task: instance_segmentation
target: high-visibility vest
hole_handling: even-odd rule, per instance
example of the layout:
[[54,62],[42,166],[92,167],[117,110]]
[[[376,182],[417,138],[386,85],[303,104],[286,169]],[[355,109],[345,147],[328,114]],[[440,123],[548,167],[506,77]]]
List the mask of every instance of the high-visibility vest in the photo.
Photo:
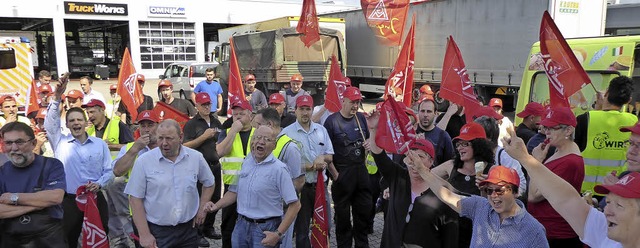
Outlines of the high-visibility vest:
[[[110,119],[106,127],[106,129],[101,139],[112,144],[119,144],[119,127],[120,117],[116,116],[114,118]],[[93,136],[97,135],[96,134],[96,130],[94,125],[91,125],[87,130],[88,135]]]
[[581,190],[582,192],[589,191],[593,192],[596,185],[602,184],[604,177],[608,175],[614,170],[619,173],[626,170],[625,161],[626,163],[627,142],[630,136],[630,132],[619,132],[620,126],[632,126],[637,122],[638,118],[634,115],[627,113],[616,111],[589,111],[589,118],[586,145],[585,149],[582,153],[585,166],[585,176]]
[[[128,152],[134,144],[136,142],[130,142],[126,144],[126,151]],[[132,170],[132,168],[130,168],[127,172],[125,178],[125,182],[128,182],[129,178],[130,178],[130,174]],[[135,159],[137,159],[138,155],[136,155],[136,157],[133,162],[135,163]]]
[[247,151],[243,152],[242,140],[239,133],[235,135],[231,150],[228,154],[220,159],[221,167],[223,176],[222,177],[224,184],[229,185],[236,185],[238,180],[238,175],[241,169],[242,163],[247,154],[249,153],[250,149],[251,135],[252,137],[255,130],[253,127],[250,132],[248,142],[246,146],[246,150]]
[[[281,160],[284,155],[282,152],[284,148],[289,142],[293,142],[293,140],[289,137],[287,135],[283,135],[279,137],[277,141],[276,146],[272,153],[275,157]],[[282,154],[282,158],[281,156]]]
[[378,169],[377,165],[371,153],[369,153],[366,158],[366,167],[369,174],[372,175],[376,173],[377,173]]

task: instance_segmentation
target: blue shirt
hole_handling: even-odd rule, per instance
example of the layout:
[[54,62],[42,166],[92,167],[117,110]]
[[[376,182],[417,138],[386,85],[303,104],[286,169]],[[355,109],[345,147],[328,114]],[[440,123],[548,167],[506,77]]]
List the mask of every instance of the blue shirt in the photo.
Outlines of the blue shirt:
[[[279,155],[278,159],[285,164],[288,168],[291,178],[294,179],[304,175],[303,166],[300,149],[295,142],[296,141],[292,141],[285,145]],[[278,138],[282,137],[282,132]]]
[[[112,168],[115,168],[115,166],[118,160],[124,156],[127,152],[128,151],[127,146],[126,144],[124,147],[123,145],[115,158],[112,162]],[[138,152],[137,156],[139,157],[141,155],[151,150],[148,146],[146,146]],[[129,173],[131,170],[130,168]],[[137,158],[136,159],[137,161]],[[134,161],[135,163],[135,160]]]
[[109,184],[113,179],[114,175],[112,171],[110,152],[106,143],[101,139],[89,135],[85,143],[81,143],[70,134],[62,135],[60,125],[60,118],[59,101],[52,101],[49,105],[44,125],[50,143],[51,143],[55,158],[59,159],[64,165],[66,177],[66,192],[70,194],[76,194],[77,188],[90,182],[94,182],[99,184],[103,188]]
[[159,148],[155,148],[139,156],[135,162],[128,182],[125,188],[124,193],[137,198],[143,199],[144,208],[146,212],[146,219],[153,224],[165,226],[173,226],[190,221],[196,216],[199,207],[200,199],[197,187],[197,181],[205,187],[211,187],[214,183],[214,177],[207,163],[201,153],[185,146],[181,146],[180,151],[174,162],[164,157]]
[[[7,162],[0,166],[0,195],[6,193],[35,193],[35,188],[40,186],[38,180],[42,170],[42,180],[43,184],[41,190],[51,190],[60,189],[64,190],[66,186],[65,176],[63,164],[58,159],[52,158],[46,158],[47,164],[43,172],[42,169],[45,164],[45,157],[35,154],[35,158],[31,165],[21,168],[13,166],[12,162]],[[49,213],[53,218],[62,219],[63,215],[63,209],[61,203],[48,208]]]
[[294,186],[287,168],[285,164],[278,160],[271,153],[263,162],[257,163],[250,152],[242,164],[242,168],[239,174],[238,184],[230,186],[229,191],[237,193],[237,213],[250,218],[257,219],[261,219],[273,217],[279,217],[283,215],[283,200],[287,205],[298,200]]
[[500,219],[499,215],[491,206],[487,198],[473,195],[460,201],[461,209],[460,216],[471,218],[473,225],[472,238],[470,247],[518,248],[523,247],[549,247],[544,227],[533,217],[525,210],[524,204],[520,201],[516,200],[521,209],[513,216],[506,218],[500,224]]
[[208,81],[204,80],[199,83],[198,83],[194,89],[194,93],[198,93],[203,92],[207,93],[210,97],[211,101],[211,108],[210,112],[215,112],[217,111],[218,103],[218,95],[223,93],[223,91],[218,81],[206,82]]
[[[281,133],[285,134],[294,140],[301,144],[302,164],[312,164],[317,157],[321,155],[334,154],[332,143],[326,130],[323,126],[317,123],[311,122],[310,128],[308,132],[296,121],[296,122],[283,129]],[[317,180],[317,171],[307,171],[305,175],[305,181],[308,183],[315,183]],[[325,182],[327,179],[325,176]]]

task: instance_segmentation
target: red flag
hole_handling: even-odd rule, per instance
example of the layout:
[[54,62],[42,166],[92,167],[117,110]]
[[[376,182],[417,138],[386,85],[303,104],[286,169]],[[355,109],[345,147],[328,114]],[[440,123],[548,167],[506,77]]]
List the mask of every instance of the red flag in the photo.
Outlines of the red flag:
[[405,107],[392,98],[387,98],[381,106],[380,109],[380,117],[378,121],[378,130],[375,141],[378,146],[388,152],[396,154],[404,154],[408,149],[410,142],[415,139],[416,135],[415,129],[405,111]]
[[132,118],[136,118],[138,114],[137,110],[142,103],[144,98],[143,92],[141,86],[137,82],[137,74],[127,47],[125,49],[119,73],[118,80],[117,94],[121,97],[121,101],[126,107]]
[[306,47],[309,47],[316,42],[320,40],[318,19],[314,0],[303,0],[302,10],[299,21],[296,28],[297,32],[302,34],[300,37],[301,41],[305,44]]
[[84,212],[82,231],[82,248],[109,248],[109,242],[101,220],[99,210],[96,203],[97,197],[95,193],[87,190],[85,185],[78,187],[76,198],[76,202],[79,209]]
[[183,128],[186,123],[190,118],[186,114],[179,111],[168,104],[165,103],[159,100],[153,110],[159,116],[161,121],[165,119],[173,119],[177,121],[179,123],[181,128]]
[[[440,97],[441,97],[466,108],[465,113],[473,113],[481,106],[477,99],[470,81],[461,53],[452,36],[450,36],[447,45],[443,66],[442,79],[440,91]],[[466,119],[467,123],[472,121],[472,114],[466,114]]]
[[329,229],[327,211],[326,206],[327,202],[326,201],[325,192],[324,177],[322,172],[318,172],[316,187],[315,196],[314,210],[312,219],[311,242],[311,248],[325,248],[329,247],[329,241],[328,237]]
[[339,112],[342,106],[341,103],[343,98],[342,95],[347,86],[351,86],[350,80],[343,75],[335,55],[332,55],[331,60],[331,64],[328,82],[326,93],[325,106],[326,109],[331,112]]
[[412,25],[408,33],[400,52],[393,70],[385,85],[385,93],[384,97],[385,99],[390,96],[397,101],[402,102],[408,107],[411,107],[412,100],[414,59],[415,58],[414,45],[415,19],[415,15],[413,18]]
[[572,95],[591,82],[587,74],[569,46],[547,11],[545,11],[541,22],[540,33],[540,47],[541,53],[544,63],[544,68],[549,80],[549,85],[550,105],[555,106],[570,107],[568,100]]
[[27,91],[26,101],[27,107],[26,105],[25,112],[27,116],[31,113],[39,110],[39,97],[35,80],[32,77],[32,82],[29,88],[30,88],[28,92]]
[[240,71],[238,61],[236,56],[234,42],[232,37],[230,40],[231,54],[230,53],[229,67],[228,90],[228,100],[227,117],[231,118],[231,104],[234,99],[246,99],[245,95]]
[[409,0],[361,0],[361,6],[367,23],[381,43],[390,46],[398,46],[401,42],[405,24],[405,20],[409,9]]

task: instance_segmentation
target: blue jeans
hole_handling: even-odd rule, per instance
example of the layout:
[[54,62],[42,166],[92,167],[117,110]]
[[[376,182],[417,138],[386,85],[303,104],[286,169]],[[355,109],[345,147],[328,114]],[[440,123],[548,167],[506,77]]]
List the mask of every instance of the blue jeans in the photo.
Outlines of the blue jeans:
[[[266,247],[261,244],[261,242],[266,236],[263,232],[266,231],[275,231],[281,222],[281,218],[275,218],[268,220],[263,223],[256,223],[248,221],[240,215],[239,215],[233,231],[232,236],[232,247],[237,248],[251,248]],[[280,244],[279,244],[274,247],[279,248]]]

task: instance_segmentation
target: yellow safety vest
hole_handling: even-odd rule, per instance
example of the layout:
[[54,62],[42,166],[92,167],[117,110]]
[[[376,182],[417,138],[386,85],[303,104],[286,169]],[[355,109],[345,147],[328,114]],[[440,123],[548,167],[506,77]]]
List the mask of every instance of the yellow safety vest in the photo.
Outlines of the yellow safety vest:
[[366,158],[366,167],[369,174],[372,175],[376,173],[377,173],[378,169],[377,165],[371,153],[369,153]]
[[626,163],[627,142],[630,136],[630,132],[619,132],[620,126],[632,126],[637,122],[638,118],[632,114],[616,111],[589,111],[589,118],[586,145],[585,149],[582,153],[585,166],[585,176],[581,190],[582,192],[589,191],[593,192],[596,185],[602,184],[603,178],[615,170],[619,173],[626,170],[625,161]]
[[241,169],[244,159],[249,152],[250,148],[251,137],[256,129],[252,128],[249,135],[248,143],[246,147],[246,151],[243,153],[243,147],[241,138],[239,133],[236,134],[232,145],[231,151],[225,156],[220,159],[221,167],[223,176],[222,177],[224,184],[229,185],[236,185],[238,180],[238,175]]
[[[109,142],[113,144],[119,144],[119,127],[120,117],[116,116],[114,118],[110,119],[106,127],[106,129],[103,135],[102,139]],[[93,136],[95,136],[96,132],[95,126],[91,125],[87,130],[88,135]]]
[[[133,146],[135,142],[130,142],[126,144],[126,151],[129,151],[132,146]],[[125,182],[128,182],[132,168],[131,168],[127,171],[126,175],[125,180]],[[135,159],[137,159],[138,155],[136,155],[136,158],[135,158],[133,162],[135,162]]]
[[275,157],[281,160],[283,158],[279,155],[283,155],[285,154],[281,154],[286,144],[293,141],[291,138],[286,135],[283,135],[279,137],[277,141],[276,146],[272,153]]

